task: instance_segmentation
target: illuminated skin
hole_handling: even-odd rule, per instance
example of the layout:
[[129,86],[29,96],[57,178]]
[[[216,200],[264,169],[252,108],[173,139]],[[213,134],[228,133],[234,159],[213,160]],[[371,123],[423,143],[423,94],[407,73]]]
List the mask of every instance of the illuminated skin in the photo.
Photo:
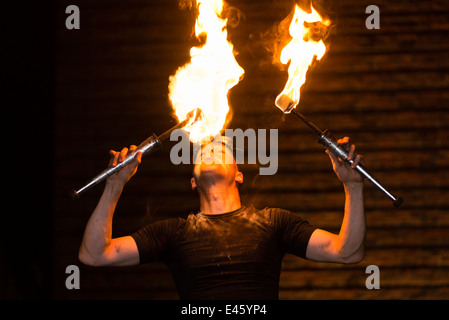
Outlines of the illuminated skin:
[[201,152],[198,152],[191,180],[192,189],[196,189],[200,197],[200,211],[207,214],[218,214],[233,211],[239,209],[241,205],[240,197],[238,187],[239,184],[243,183],[243,174],[239,171],[231,151],[224,144],[218,143],[210,144],[202,147]]
[[[131,236],[112,238],[112,220],[116,205],[125,185],[136,172],[141,160],[141,153],[138,153],[134,161],[119,172],[108,178],[102,195],[86,226],[79,254],[80,261],[87,265],[98,266],[115,265],[113,266],[134,265],[139,264],[139,256],[138,249],[134,240]],[[306,259],[317,261],[343,263],[357,263],[363,258],[364,250],[365,226],[365,218],[363,202],[363,178],[348,165],[332,154],[328,153],[337,176],[343,184],[346,198],[344,216],[339,234],[333,234],[321,229],[316,229],[310,237],[306,253]],[[195,165],[191,182],[192,188],[197,190],[199,194],[201,211],[207,214],[219,214],[232,211],[241,207],[238,185],[243,182],[243,174],[239,172],[235,161],[223,161],[225,156],[232,156],[232,152],[224,146],[213,148],[213,154],[207,148],[203,148],[196,158],[202,157],[200,162]],[[338,144],[345,148],[349,153],[349,159],[353,161],[352,168],[363,162],[362,157],[355,153],[355,148],[348,137],[338,140]],[[129,149],[125,148],[120,152],[110,151],[111,157],[110,166],[115,166],[126,157]],[[135,151],[137,146],[130,146],[129,151]]]

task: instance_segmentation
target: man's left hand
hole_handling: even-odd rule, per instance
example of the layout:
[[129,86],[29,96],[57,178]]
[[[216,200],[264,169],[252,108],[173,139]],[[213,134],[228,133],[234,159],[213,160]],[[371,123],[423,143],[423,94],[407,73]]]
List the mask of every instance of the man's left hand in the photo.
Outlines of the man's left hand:
[[346,185],[357,183],[363,183],[363,177],[356,171],[353,169],[359,164],[364,164],[363,157],[364,156],[356,154],[355,145],[351,143],[350,137],[343,137],[345,138],[337,140],[337,144],[345,149],[348,153],[348,160],[353,160],[353,163],[350,165],[335,155],[331,152],[327,150],[326,151],[330,158],[332,162],[334,171],[343,184]]

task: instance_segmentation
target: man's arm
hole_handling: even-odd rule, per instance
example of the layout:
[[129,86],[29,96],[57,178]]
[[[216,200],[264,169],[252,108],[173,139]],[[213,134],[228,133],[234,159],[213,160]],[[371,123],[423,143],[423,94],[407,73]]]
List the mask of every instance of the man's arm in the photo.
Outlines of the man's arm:
[[[104,191],[99,201],[86,226],[81,246],[79,252],[79,258],[82,263],[93,266],[99,266],[112,265],[116,266],[135,265],[139,263],[139,253],[135,242],[133,238],[128,236],[112,239],[112,221],[114,212],[124,186],[135,173],[143,155],[139,152],[136,156],[134,161],[117,173],[107,179]],[[129,149],[125,148],[120,152],[110,151],[111,157],[110,166],[114,166],[123,161]],[[137,146],[131,146],[129,151],[135,151]]]
[[362,161],[362,157],[355,154],[355,145],[350,145],[350,141],[347,137],[338,141],[339,144],[346,148],[349,152],[349,159],[355,160],[350,167],[336,156],[327,151],[328,154],[331,159],[335,173],[342,182],[345,190],[345,207],[344,216],[340,231],[338,235],[330,233],[321,229],[316,229],[310,237],[306,253],[306,258],[315,261],[343,263],[355,263],[359,262],[363,259],[364,253],[365,229],[366,225],[365,220],[363,196],[363,179],[353,168]]

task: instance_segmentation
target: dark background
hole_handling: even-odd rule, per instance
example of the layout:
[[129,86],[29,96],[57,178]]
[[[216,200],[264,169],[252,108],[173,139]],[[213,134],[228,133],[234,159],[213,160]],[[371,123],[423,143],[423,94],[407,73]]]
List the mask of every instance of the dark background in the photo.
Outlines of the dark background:
[[[175,124],[168,98],[168,77],[189,60],[188,51],[196,43],[191,34],[194,17],[192,11],[179,9],[177,1],[94,1],[79,0],[75,2],[58,1],[20,5],[8,10],[4,67],[4,130],[8,139],[3,148],[5,198],[2,219],[0,295],[8,299],[36,298],[69,299],[178,299],[175,287],[166,267],[158,264],[126,268],[94,268],[83,266],[76,257],[85,225],[101,193],[101,186],[90,191],[77,201],[72,201],[67,192],[83,184],[107,165],[108,150],[139,143],[153,133],[159,134]],[[361,263],[353,265],[315,263],[288,256],[284,261],[280,284],[280,299],[447,299],[449,295],[449,198],[448,106],[449,98],[449,6],[446,1],[321,1],[315,5],[332,20],[335,26],[328,40],[330,47],[324,58],[309,72],[307,83],[303,89],[299,109],[320,127],[330,129],[336,137],[350,136],[365,157],[367,166],[393,192],[406,200],[401,208],[395,210],[383,193],[366,183],[365,196],[368,229],[366,257]],[[242,192],[243,201],[260,207],[269,206],[282,207],[299,213],[312,223],[337,233],[342,220],[344,199],[343,188],[333,173],[328,159],[312,134],[293,116],[283,117],[274,105],[274,100],[285,84],[287,73],[273,64],[266,43],[274,26],[287,16],[293,7],[293,1],[249,1],[228,1],[242,13],[238,26],[229,29],[229,36],[238,54],[236,59],[245,70],[245,78],[228,94],[233,116],[229,128],[279,128],[279,170],[275,176],[257,176],[258,166],[242,165],[246,177]],[[189,187],[191,166],[175,166],[169,160],[170,144],[142,162],[138,172],[125,189],[114,218],[113,236],[125,235],[154,220],[186,215],[198,206],[197,196]],[[66,30],[65,7],[76,4],[81,11],[81,30]],[[79,265],[81,274],[81,290],[67,290],[65,268],[72,264]],[[367,30],[365,8],[372,3],[380,7],[380,30]],[[367,290],[365,269],[370,263],[380,267],[380,290]]]

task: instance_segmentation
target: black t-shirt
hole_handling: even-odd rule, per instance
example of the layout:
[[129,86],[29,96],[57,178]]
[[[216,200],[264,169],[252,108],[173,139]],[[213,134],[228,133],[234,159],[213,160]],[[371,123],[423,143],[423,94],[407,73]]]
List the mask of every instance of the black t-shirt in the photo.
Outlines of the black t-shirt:
[[166,263],[172,273],[181,299],[278,299],[279,279],[282,260],[286,252],[301,257],[305,257],[308,241],[315,228],[296,214],[277,208],[267,208],[259,210],[252,206],[217,215],[208,215],[203,213],[191,214],[185,219],[175,218],[160,221],[150,224],[131,235],[137,244],[141,263],[153,262],[157,261]]

